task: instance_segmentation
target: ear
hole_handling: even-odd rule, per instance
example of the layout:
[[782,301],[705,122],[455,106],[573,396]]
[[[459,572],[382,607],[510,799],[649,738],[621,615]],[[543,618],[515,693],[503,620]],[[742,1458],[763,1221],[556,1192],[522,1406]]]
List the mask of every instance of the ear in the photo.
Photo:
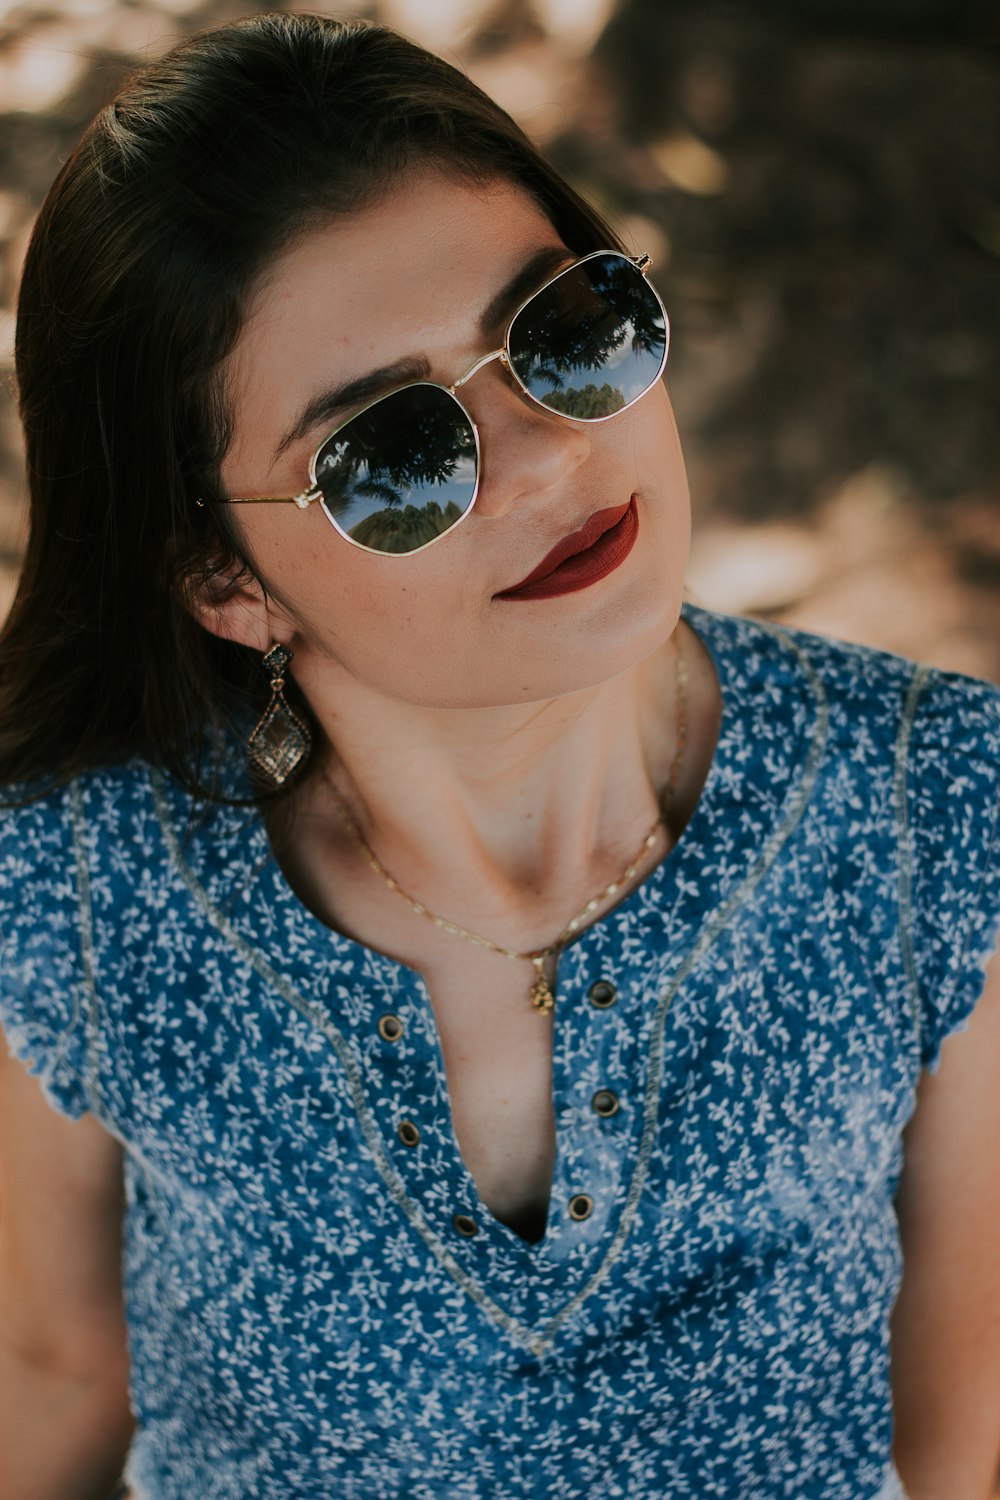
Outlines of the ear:
[[185,590],[185,601],[188,611],[203,628],[223,639],[264,652],[276,643],[288,644],[294,634],[294,627],[284,614],[267,595],[262,586],[250,570],[235,563],[197,579],[190,579]]

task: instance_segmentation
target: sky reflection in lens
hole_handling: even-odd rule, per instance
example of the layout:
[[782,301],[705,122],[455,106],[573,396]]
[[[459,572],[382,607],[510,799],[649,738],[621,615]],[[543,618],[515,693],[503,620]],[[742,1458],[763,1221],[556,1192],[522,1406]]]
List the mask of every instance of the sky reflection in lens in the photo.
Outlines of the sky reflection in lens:
[[[350,420],[324,444],[316,458],[315,477],[327,515],[352,539],[381,552],[411,552],[449,530],[470,507],[475,493],[477,454],[475,430],[458,400],[442,386],[419,381],[373,403]],[[552,410],[579,420],[600,420],[615,414],[649,389],[658,376],[666,352],[667,329],[660,301],[640,271],[625,256],[609,253],[589,259],[560,276],[522,308],[513,321],[509,343],[511,366],[535,399]]]
[[324,509],[349,536],[367,546],[388,552],[408,552],[446,531],[469,508],[475,491],[476,451],[475,434],[462,408],[444,388],[420,383],[383,398],[352,419],[322,447],[316,462],[316,481],[324,494]]
[[640,271],[623,256],[611,255],[590,259],[560,276],[517,314],[510,336],[512,364],[533,397],[554,409],[584,419],[610,415],[640,396],[656,379],[666,348],[666,327],[659,301]]

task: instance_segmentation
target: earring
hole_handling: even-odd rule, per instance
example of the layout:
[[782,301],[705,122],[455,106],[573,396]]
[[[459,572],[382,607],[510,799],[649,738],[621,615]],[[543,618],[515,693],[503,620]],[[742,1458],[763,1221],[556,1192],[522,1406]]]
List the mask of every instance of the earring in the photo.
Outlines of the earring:
[[313,741],[309,729],[294,712],[284,697],[285,671],[294,654],[282,644],[274,644],[262,659],[262,664],[270,677],[271,697],[267,708],[249,736],[247,747],[250,762],[276,785],[281,786],[309,753]]

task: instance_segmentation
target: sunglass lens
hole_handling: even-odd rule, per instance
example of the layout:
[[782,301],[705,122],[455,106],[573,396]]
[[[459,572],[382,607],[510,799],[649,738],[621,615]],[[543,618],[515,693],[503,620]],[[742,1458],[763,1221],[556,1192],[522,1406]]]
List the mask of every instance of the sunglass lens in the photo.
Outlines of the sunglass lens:
[[353,540],[374,550],[389,553],[410,553],[450,529],[469,510],[476,493],[477,443],[474,428],[460,405],[445,389],[421,382],[380,399],[346,423],[320,448],[315,465],[315,481],[323,495],[323,506],[331,520]]
[[511,326],[509,343],[512,368],[532,396],[544,406],[579,420],[595,420],[615,414],[650,389],[663,370],[669,333],[661,302],[641,272],[626,257],[610,253],[589,258],[556,278],[521,309]]

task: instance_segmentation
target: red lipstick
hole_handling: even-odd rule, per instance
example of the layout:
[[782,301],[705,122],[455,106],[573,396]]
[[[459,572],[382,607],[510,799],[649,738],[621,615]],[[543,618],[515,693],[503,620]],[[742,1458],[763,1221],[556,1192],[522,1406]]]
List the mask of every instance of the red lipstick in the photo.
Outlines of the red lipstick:
[[620,565],[631,550],[638,533],[638,517],[634,494],[625,506],[607,508],[593,514],[580,530],[565,538],[552,549],[532,572],[518,584],[495,595],[496,599],[541,599],[586,588],[607,575]]

